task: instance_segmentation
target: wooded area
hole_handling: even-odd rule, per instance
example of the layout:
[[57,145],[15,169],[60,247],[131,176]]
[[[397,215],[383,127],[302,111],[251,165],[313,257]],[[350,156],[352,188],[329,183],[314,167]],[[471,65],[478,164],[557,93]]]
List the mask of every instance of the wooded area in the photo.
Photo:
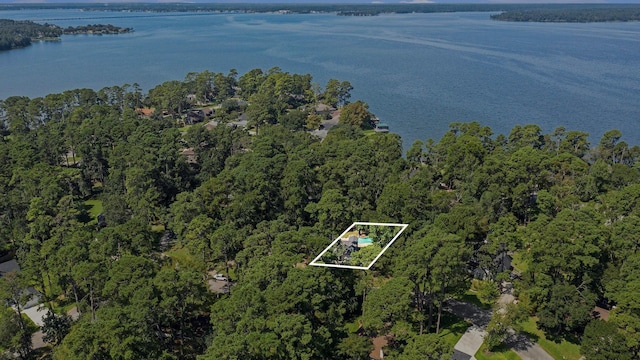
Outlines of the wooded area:
[[62,29],[54,25],[46,24],[39,24],[29,21],[18,21],[7,19],[0,19],[0,50],[8,50],[27,46],[31,44],[32,39],[57,38],[62,34]]
[[67,35],[86,34],[95,34],[99,35],[106,34],[115,34],[128,33],[133,31],[133,28],[125,28],[119,27],[109,24],[89,24],[91,25],[79,26],[73,27],[73,25],[63,29],[63,34]]
[[[448,299],[468,297],[473,277],[477,297],[493,303],[504,280],[513,282],[519,302],[490,326],[490,347],[500,345],[509,327],[518,330],[522,319],[533,319],[548,339],[563,339],[579,346],[587,359],[636,359],[640,350],[640,148],[621,141],[622,133],[612,129],[593,144],[582,130],[559,128],[547,134],[537,125],[515,125],[509,134],[493,134],[490,128],[477,123],[453,123],[441,140],[416,141],[403,157],[401,138],[393,133],[373,133],[367,103],[351,100],[351,83],[334,79],[322,87],[313,83],[311,75],[290,74],[275,67],[267,71],[255,69],[240,76],[236,71],[191,73],[181,81],[167,81],[144,93],[137,84],[93,89],[76,89],[39,98],[16,96],[0,101],[0,255],[15,255],[22,271],[4,274],[0,282],[0,299],[18,307],[0,312],[0,347],[28,359],[32,328],[17,314],[27,300],[23,289],[33,285],[51,312],[44,330],[54,359],[368,359],[375,337],[386,336],[385,359],[446,359],[466,325],[445,310]],[[306,265],[354,221],[411,224],[370,271],[321,268]],[[306,130],[317,129],[327,116],[320,104],[341,109],[340,121],[322,140]],[[613,308],[606,323],[593,317],[594,305]],[[499,259],[509,254],[516,269],[504,269]],[[201,112],[204,118],[190,125],[188,114]],[[74,322],[65,316],[72,307],[81,314]],[[213,272],[230,278],[230,283],[212,279]],[[243,113],[248,126],[236,125]]]
[[578,22],[582,23],[591,22],[617,22],[640,21],[640,7],[627,7],[616,8],[618,7],[601,8],[577,8],[555,9],[513,10],[491,15],[491,19],[495,20],[525,22]]
[[133,28],[124,28],[118,27],[108,24],[107,25],[97,24],[73,27],[70,26],[64,29],[56,25],[46,23],[41,24],[26,20],[24,21],[18,21],[7,19],[0,19],[0,51],[25,47],[31,45],[33,40],[60,40],[60,35],[95,34],[99,35],[106,34],[116,34],[132,32]]

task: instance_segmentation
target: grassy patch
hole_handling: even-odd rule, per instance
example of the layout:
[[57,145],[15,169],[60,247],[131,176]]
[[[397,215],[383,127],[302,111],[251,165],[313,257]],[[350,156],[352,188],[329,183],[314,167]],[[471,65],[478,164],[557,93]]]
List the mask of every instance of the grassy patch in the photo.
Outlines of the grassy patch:
[[348,322],[346,323],[344,327],[347,332],[350,333],[356,333],[359,328],[360,317],[358,317],[353,320],[354,321]]
[[83,203],[87,206],[87,211],[91,219],[91,221],[97,222],[97,216],[101,213],[103,213],[103,204],[101,200],[95,199],[89,199],[91,200],[87,200]]
[[39,328],[31,319],[30,317],[23,312],[22,311],[21,316],[26,327],[33,331],[34,333]]
[[453,348],[455,345],[470,326],[466,321],[456,316],[446,312],[443,312],[441,322],[441,330],[439,334],[440,337],[444,338],[447,343]]
[[520,273],[524,272],[528,270],[528,263],[523,259],[524,251],[526,251],[527,250],[523,250],[521,251],[515,252],[512,257],[512,266],[513,266],[515,270],[519,271]]
[[201,257],[195,256],[187,249],[179,245],[178,245],[163,253],[167,256],[171,258],[170,266],[173,267],[177,266],[180,267],[186,267],[200,270],[204,271],[206,268],[206,264],[203,262]]
[[483,343],[482,345],[476,353],[474,357],[478,360],[521,360],[521,357],[517,355],[514,351],[507,347],[503,345],[491,352],[487,348],[486,344]]
[[72,301],[59,304],[58,305],[57,309],[56,307],[56,312],[59,312],[63,314],[67,314],[70,310],[76,307],[76,302],[70,299]]
[[478,298],[476,293],[470,290],[466,291],[463,295],[459,297],[459,300],[467,303],[475,305],[482,309],[486,310],[490,310],[492,308],[493,304],[489,303],[486,303],[482,301]]
[[523,331],[528,334],[529,334],[531,338],[538,342],[541,347],[555,359],[572,360],[577,360],[581,358],[580,350],[580,346],[577,344],[563,339],[559,342],[555,342],[547,339],[543,331],[537,328],[536,319],[532,317],[526,322],[522,323]]

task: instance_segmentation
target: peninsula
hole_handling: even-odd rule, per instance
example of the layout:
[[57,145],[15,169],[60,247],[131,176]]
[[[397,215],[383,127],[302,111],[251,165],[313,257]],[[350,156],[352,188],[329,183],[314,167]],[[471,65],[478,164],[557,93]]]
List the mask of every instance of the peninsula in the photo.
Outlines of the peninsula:
[[619,7],[559,8],[508,11],[498,14],[491,15],[491,19],[505,21],[528,22],[571,22],[575,23],[600,22],[619,22],[640,21],[640,7],[636,6],[623,6]]
[[128,33],[133,32],[133,28],[125,28],[119,27],[109,24],[93,24],[95,25],[90,25],[73,27],[69,26],[63,30],[63,34],[66,35],[91,34],[95,35],[112,34],[117,34]]
[[64,29],[57,25],[45,23],[41,24],[32,21],[26,20],[21,21],[8,19],[0,19],[0,51],[21,48],[31,45],[32,41],[55,41],[60,40],[61,35],[96,34],[96,35],[109,34],[119,34],[132,32],[133,28],[123,28],[108,24],[97,24],[84,26],[70,27]]

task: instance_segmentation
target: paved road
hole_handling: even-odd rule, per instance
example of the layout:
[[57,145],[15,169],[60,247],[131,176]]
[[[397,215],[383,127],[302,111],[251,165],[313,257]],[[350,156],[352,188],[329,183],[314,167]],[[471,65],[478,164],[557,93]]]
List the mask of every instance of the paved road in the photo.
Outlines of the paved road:
[[474,356],[481,346],[486,332],[484,330],[491,317],[491,313],[481,309],[477,306],[452,299],[447,301],[446,310],[474,324],[469,327],[454,347],[454,351],[453,360],[475,360]]
[[547,352],[525,335],[519,334],[512,334],[504,343],[508,346],[515,352],[524,360],[555,360]]
[[485,328],[489,322],[491,318],[491,310],[484,310],[475,305],[459,301],[454,299],[451,299],[447,301],[446,311],[447,310],[455,315],[464,319],[472,324],[480,327]]
[[38,327],[42,327],[44,324],[42,318],[47,314],[48,310],[44,305],[40,304],[29,308],[27,309],[23,309],[23,313],[27,315]]
[[[491,310],[484,310],[474,305],[451,299],[448,302],[447,311],[472,323],[472,325],[454,347],[454,360],[475,360],[474,356],[482,344],[486,332],[484,330],[491,318],[492,313]],[[524,360],[555,360],[536,343],[530,340],[527,336],[519,334],[514,334],[505,341],[505,345],[509,346],[515,352]],[[514,301],[513,296],[509,294],[503,294],[497,303],[503,305]]]
[[467,356],[466,358],[471,360],[475,360],[474,354],[478,351],[481,346],[483,342],[484,337],[486,333],[483,328],[473,325],[467,329],[467,330],[456,344],[454,347],[454,360],[463,359]]
[[[47,314],[48,310],[42,303],[38,305],[34,306],[27,309],[23,309],[23,313],[27,315],[38,327],[42,327],[44,323],[42,318]],[[39,328],[32,336],[32,348],[35,349],[41,348],[46,346],[46,344],[43,340],[43,332]],[[75,307],[66,312],[68,315],[72,317],[73,320],[77,320],[79,316],[79,313]]]

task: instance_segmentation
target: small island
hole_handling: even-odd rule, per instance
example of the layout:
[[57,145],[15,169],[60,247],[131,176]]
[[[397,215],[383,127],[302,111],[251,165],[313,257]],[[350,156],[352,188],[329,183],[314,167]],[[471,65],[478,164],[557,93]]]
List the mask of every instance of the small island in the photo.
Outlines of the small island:
[[93,34],[97,35],[130,33],[134,30],[131,28],[125,28],[119,27],[109,24],[104,25],[100,24],[63,28],[57,25],[45,23],[46,24],[40,24],[27,20],[20,21],[8,19],[0,19],[0,51],[21,48],[28,46],[34,41],[59,41],[62,34],[63,35]]
[[64,29],[63,32],[64,35],[69,35],[90,34],[94,35],[113,34],[117,34],[128,33],[133,32],[133,28],[125,28],[119,27],[109,24],[95,24],[91,25],[81,26],[74,27],[70,26]]

